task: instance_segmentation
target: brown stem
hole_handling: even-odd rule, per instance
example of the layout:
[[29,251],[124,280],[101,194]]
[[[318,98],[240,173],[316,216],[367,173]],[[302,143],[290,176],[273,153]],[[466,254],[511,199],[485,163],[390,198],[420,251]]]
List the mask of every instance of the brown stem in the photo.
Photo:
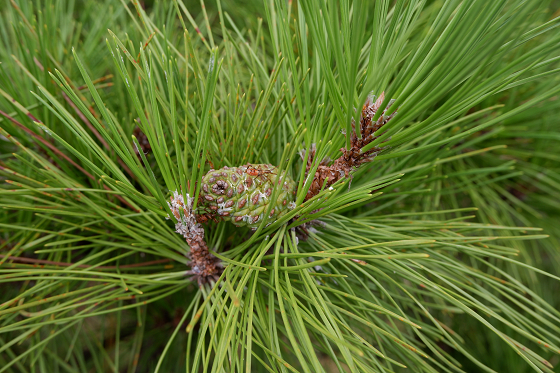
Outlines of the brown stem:
[[[16,262],[37,264],[46,265],[50,265],[66,267],[76,265],[73,263],[68,263],[37,259],[21,257],[12,256],[8,256],[0,254],[0,258],[5,258]],[[147,262],[139,263],[125,265],[121,265],[117,268],[132,268],[145,266],[166,263],[171,261],[171,259],[161,259]],[[116,269],[117,266],[97,266],[94,268],[101,269]],[[89,268],[93,266],[88,265],[78,265],[75,267],[82,268]]]
[[[53,145],[40,136],[35,133],[1,110],[0,111],[0,115],[2,115],[12,122],[14,124],[25,132],[30,135],[35,139],[39,141],[50,149],[56,154],[63,158],[73,165],[85,175],[92,180],[96,181],[95,177],[89,173],[83,168],[75,162]],[[132,206],[132,205],[119,195],[115,195],[121,202],[136,212],[141,212]],[[26,113],[30,118],[36,122],[43,123],[35,117],[30,113]],[[110,188],[103,184],[104,189],[111,190]]]
[[[97,130],[91,123],[75,105],[65,93],[66,92],[62,92],[62,94],[67,103],[73,108],[76,113],[80,118],[93,133],[96,137],[103,145],[105,149],[113,154],[113,152],[105,140]],[[120,158],[116,158],[118,162],[123,168],[133,179],[137,179],[136,176]]]
[[[89,173],[57,148],[46,140],[29,129],[1,110],[0,109],[0,114],[5,117],[22,130],[34,138],[39,141],[50,149],[55,153],[63,158],[73,165],[77,168],[88,177],[93,180],[95,180],[95,177]],[[34,122],[43,123],[30,114],[28,114]]]
[[[107,75],[102,77],[94,80],[92,80],[92,84],[96,85],[94,84],[100,83],[113,78],[113,74],[109,74]],[[85,89],[89,87],[87,85],[84,85],[74,88],[79,91],[80,91]]]

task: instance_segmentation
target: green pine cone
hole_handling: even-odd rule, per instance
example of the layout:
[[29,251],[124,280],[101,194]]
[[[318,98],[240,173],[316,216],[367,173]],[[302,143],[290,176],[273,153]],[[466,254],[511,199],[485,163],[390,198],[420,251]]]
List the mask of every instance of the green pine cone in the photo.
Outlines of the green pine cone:
[[259,226],[271,202],[273,205],[268,217],[268,224],[272,223],[295,207],[294,198],[296,191],[296,185],[292,178],[286,175],[281,189],[276,199],[271,201],[275,179],[279,184],[284,175],[277,175],[278,170],[275,166],[264,164],[248,164],[244,166],[230,168],[226,166],[218,170],[210,170],[202,179],[201,195],[205,207],[214,211],[225,220],[229,220],[237,226],[246,226],[255,229]]

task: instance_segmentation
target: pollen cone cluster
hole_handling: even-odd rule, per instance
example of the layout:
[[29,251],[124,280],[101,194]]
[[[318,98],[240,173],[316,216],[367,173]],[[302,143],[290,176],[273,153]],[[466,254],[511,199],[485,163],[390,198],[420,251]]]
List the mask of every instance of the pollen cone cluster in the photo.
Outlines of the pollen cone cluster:
[[[350,172],[354,169],[365,163],[372,161],[382,148],[376,147],[362,153],[362,149],[380,136],[374,134],[385,125],[397,112],[387,115],[386,114],[395,100],[391,100],[377,120],[373,122],[373,118],[381,106],[384,100],[384,92],[376,101],[374,96],[369,96],[362,109],[358,128],[356,128],[356,123],[352,119],[352,134],[350,134],[350,139],[351,147],[348,149],[344,148],[340,149],[342,156],[335,160],[333,164],[329,166],[330,159],[322,159],[314,175],[312,183],[306,195],[306,201],[319,193],[323,185],[327,188],[338,180],[349,176]],[[307,172],[309,173],[313,165],[315,156],[315,149],[313,146],[307,160]],[[359,130],[360,137],[356,134]]]
[[187,272],[187,275],[191,275],[198,280],[199,286],[212,280],[216,281],[221,273],[221,265],[216,257],[210,254],[208,248],[207,244],[204,239],[204,230],[200,223],[198,223],[192,210],[193,200],[187,193],[185,201],[182,195],[175,191],[168,204],[170,209],[176,221],[175,227],[177,233],[183,235],[191,249],[189,255],[191,270]]
[[[265,218],[270,224],[294,207],[294,197],[296,193],[296,184],[285,172],[279,175],[277,167],[267,164],[248,164],[240,167],[224,167],[218,170],[211,170],[202,178],[201,193],[201,204],[211,213],[219,215],[223,220],[228,220],[237,226],[246,226],[255,230]],[[279,186],[275,193],[275,185]]]

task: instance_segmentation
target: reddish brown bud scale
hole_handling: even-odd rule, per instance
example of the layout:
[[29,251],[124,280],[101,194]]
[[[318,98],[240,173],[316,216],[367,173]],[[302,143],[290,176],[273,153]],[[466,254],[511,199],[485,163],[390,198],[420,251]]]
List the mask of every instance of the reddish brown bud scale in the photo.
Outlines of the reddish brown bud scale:
[[259,200],[259,194],[255,194],[252,198],[251,200],[252,200],[253,205],[257,205]]

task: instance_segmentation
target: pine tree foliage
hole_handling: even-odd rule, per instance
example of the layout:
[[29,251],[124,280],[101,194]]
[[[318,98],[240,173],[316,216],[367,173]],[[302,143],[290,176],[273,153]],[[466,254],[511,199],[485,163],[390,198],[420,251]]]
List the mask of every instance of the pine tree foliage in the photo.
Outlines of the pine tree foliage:
[[[553,372],[560,355],[559,240],[560,180],[558,136],[560,33],[556,1],[501,0],[251,1],[157,1],[148,6],[137,1],[50,1],[2,0],[0,33],[0,372],[405,372],[525,371]],[[288,175],[295,185],[294,207],[242,228],[218,218],[200,221],[206,253],[218,262],[221,269],[212,281],[198,283],[193,274],[193,243],[177,232],[172,200],[192,201],[192,213],[204,208],[204,178],[211,169],[269,164],[277,175]],[[380,106],[369,119],[384,122],[360,150],[370,158],[332,184],[314,184],[314,177],[362,138],[356,129],[364,106],[379,99]]]

